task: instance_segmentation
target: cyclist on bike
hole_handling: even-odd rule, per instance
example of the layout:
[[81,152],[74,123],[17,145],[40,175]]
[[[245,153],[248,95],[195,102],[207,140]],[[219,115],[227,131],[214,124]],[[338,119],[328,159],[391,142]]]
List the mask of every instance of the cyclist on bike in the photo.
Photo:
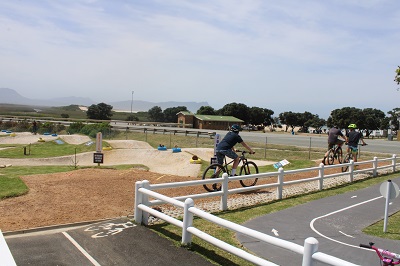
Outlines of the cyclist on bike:
[[348,127],[350,131],[347,134],[347,144],[346,142],[347,146],[348,144],[347,153],[352,153],[354,162],[357,162],[358,146],[359,141],[361,140],[363,146],[367,144],[364,142],[362,133],[354,130],[357,128],[356,124],[350,124]]
[[[335,125],[335,126],[330,129],[328,133],[328,150],[324,157],[322,161],[323,164],[325,164],[325,161],[328,155],[329,150],[333,148],[334,145],[342,146],[345,140],[347,143],[347,139],[346,134],[345,136],[339,128],[338,130],[338,126]],[[339,137],[343,138],[344,140],[344,141],[339,139]]]
[[243,140],[239,134],[241,128],[238,124],[233,124],[230,128],[230,130],[225,136],[218,144],[216,148],[216,152],[217,160],[219,164],[223,164],[223,161],[225,157],[226,156],[230,158],[234,159],[234,163],[233,163],[231,175],[234,176],[236,172],[236,169],[239,163],[239,157],[236,153],[234,147],[237,143],[239,143],[248,150],[250,154],[254,154],[255,153]]

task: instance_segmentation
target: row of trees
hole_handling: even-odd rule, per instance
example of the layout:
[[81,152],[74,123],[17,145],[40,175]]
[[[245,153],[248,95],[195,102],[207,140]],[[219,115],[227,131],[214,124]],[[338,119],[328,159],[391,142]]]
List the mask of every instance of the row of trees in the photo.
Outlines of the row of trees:
[[[399,120],[400,108],[396,108],[388,112],[388,116],[381,110],[370,108],[360,109],[353,107],[344,107],[340,109],[336,109],[331,112],[331,116],[327,120],[320,118],[317,114],[313,114],[309,112],[297,113],[291,111],[280,113],[278,117],[273,117],[274,111],[266,108],[254,107],[249,107],[242,103],[234,103],[227,104],[220,109],[216,110],[210,106],[203,106],[195,113],[198,115],[210,115],[233,116],[242,120],[247,124],[259,125],[275,127],[285,123],[287,132],[288,128],[300,127],[302,131],[307,132],[309,127],[319,129],[326,124],[328,127],[337,126],[341,128],[346,128],[348,124],[353,123],[357,124],[358,128],[367,130],[384,129],[390,128],[394,130],[399,130]],[[188,111],[186,106],[180,106],[167,108],[163,111],[160,106],[155,106],[148,110],[148,117],[151,122],[161,122],[174,123],[178,120],[176,114],[182,111]],[[91,119],[110,120],[113,114],[112,112],[113,106],[103,103],[89,106],[87,113],[87,117]],[[397,67],[394,81],[400,86],[400,66]],[[138,120],[137,116],[129,115],[126,121],[131,121]]]
[[[199,110],[195,113],[198,115],[214,115],[229,116],[233,116],[242,120],[250,124],[271,124],[273,120],[271,116],[275,113],[272,110],[264,108],[254,107],[249,108],[247,105],[240,103],[230,103],[218,110],[216,110],[210,106],[201,106]],[[163,112],[159,106],[156,106],[148,110],[149,119],[156,122],[176,122],[177,120],[176,114],[182,111],[188,111],[185,106],[181,106],[169,108],[167,108]]]
[[[353,107],[345,107],[331,111],[331,115],[327,120],[320,118],[317,114],[313,114],[309,112],[298,113],[289,111],[280,113],[278,117],[273,117],[274,113],[271,109],[255,107],[249,107],[242,103],[230,103],[217,110],[209,106],[203,106],[195,113],[198,115],[210,115],[233,116],[244,121],[245,124],[260,125],[273,127],[277,127],[283,124],[286,124],[286,131],[290,128],[300,127],[302,132],[307,132],[311,126],[317,130],[326,125],[328,127],[337,126],[341,128],[346,128],[349,124],[353,123],[357,124],[358,128],[365,130],[388,129],[399,130],[399,124],[398,117],[400,113],[400,108],[396,108],[388,112],[388,116],[381,110],[370,108],[361,109]],[[184,111],[188,111],[186,106],[180,106],[167,108],[163,111],[159,106],[155,106],[147,111],[149,120],[153,122],[177,123],[177,113]],[[110,120],[112,115],[112,109],[113,107],[104,103],[89,106],[87,113],[87,117],[91,119]],[[133,119],[127,119],[128,121]]]

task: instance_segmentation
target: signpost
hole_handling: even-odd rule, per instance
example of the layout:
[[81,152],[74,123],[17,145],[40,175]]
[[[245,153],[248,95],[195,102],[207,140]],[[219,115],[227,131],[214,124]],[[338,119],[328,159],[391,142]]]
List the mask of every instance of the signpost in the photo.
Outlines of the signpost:
[[98,132],[96,136],[96,153],[94,153],[93,162],[98,164],[98,166],[103,163],[104,159],[104,154],[102,152],[102,133],[100,132]]
[[382,183],[380,187],[380,192],[382,196],[386,199],[385,206],[384,225],[383,232],[386,233],[387,229],[387,225],[388,211],[389,203],[390,199],[393,199],[398,197],[399,193],[399,189],[398,185],[394,183],[390,180],[389,179],[386,183]]
[[216,134],[214,140],[214,155],[212,159],[211,157],[210,164],[217,163],[217,159],[216,150],[218,143],[219,145],[220,139],[220,135],[218,134]]

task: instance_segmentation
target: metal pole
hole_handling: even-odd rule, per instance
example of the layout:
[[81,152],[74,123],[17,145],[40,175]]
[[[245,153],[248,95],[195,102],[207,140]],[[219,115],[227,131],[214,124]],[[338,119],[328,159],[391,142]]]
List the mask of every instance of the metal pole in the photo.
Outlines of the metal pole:
[[132,91],[132,95],[131,104],[131,112],[130,113],[132,114],[133,101],[133,97],[134,91]]
[[265,147],[265,152],[264,157],[266,160],[266,156],[267,144],[267,138],[266,136]]
[[388,180],[387,182],[387,186],[385,206],[384,222],[384,226],[383,231],[385,234],[387,231],[387,224],[389,203],[390,202],[391,188],[392,185],[391,180]]
[[310,140],[309,151],[309,161],[311,157],[311,138],[310,136]]

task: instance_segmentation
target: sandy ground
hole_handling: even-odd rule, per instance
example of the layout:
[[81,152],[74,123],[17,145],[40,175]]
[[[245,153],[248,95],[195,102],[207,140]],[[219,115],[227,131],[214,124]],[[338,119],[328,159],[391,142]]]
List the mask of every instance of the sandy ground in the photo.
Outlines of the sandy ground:
[[[136,181],[149,180],[152,184],[193,180],[198,180],[200,165],[189,163],[193,155],[208,161],[213,155],[213,149],[189,148],[183,148],[182,152],[174,153],[170,150],[162,151],[153,148],[144,142],[131,140],[112,140],[107,142],[112,146],[112,150],[104,150],[104,165],[141,164],[148,167],[149,171],[133,168],[126,170],[100,169],[85,169],[53,174],[21,176],[30,190],[27,194],[19,197],[0,200],[0,229],[4,232],[22,230],[39,227],[88,221],[132,215],[134,202],[134,186]],[[93,153],[77,154],[76,160],[73,156],[66,156],[51,158],[44,158],[10,159],[0,158],[0,166],[68,165],[73,165],[75,160],[79,166],[93,165]],[[72,144],[79,144],[86,143],[91,140],[86,136],[75,135],[45,136],[33,135],[29,133],[17,133],[14,137],[0,132],[0,144],[28,144],[36,142],[41,138],[46,141],[52,141],[59,139]],[[203,193],[204,189],[201,186],[175,190],[171,189],[162,193],[170,196]],[[270,164],[274,162],[256,161],[258,165]]]
[[[190,159],[195,155],[203,160],[209,161],[213,154],[213,149],[195,148],[182,148],[180,152],[173,153],[172,150],[161,151],[153,148],[146,142],[131,140],[106,140],[112,148],[111,150],[103,150],[104,156],[104,166],[120,165],[127,164],[141,164],[147,166],[151,172],[175,175],[197,177],[200,173],[200,165],[196,164],[190,163]],[[93,152],[79,154],[75,157],[74,155],[48,158],[37,158],[15,159],[0,158],[0,165],[30,166],[37,165],[63,165],[94,166],[93,159]],[[41,138],[45,141],[54,141],[58,139],[71,144],[82,144],[91,141],[90,137],[79,135],[60,135],[55,137],[50,135],[33,135],[29,133],[16,133],[15,136],[6,136],[0,137],[0,144],[28,144],[37,142]],[[260,166],[274,163],[275,162],[262,161],[256,160],[255,162]]]

